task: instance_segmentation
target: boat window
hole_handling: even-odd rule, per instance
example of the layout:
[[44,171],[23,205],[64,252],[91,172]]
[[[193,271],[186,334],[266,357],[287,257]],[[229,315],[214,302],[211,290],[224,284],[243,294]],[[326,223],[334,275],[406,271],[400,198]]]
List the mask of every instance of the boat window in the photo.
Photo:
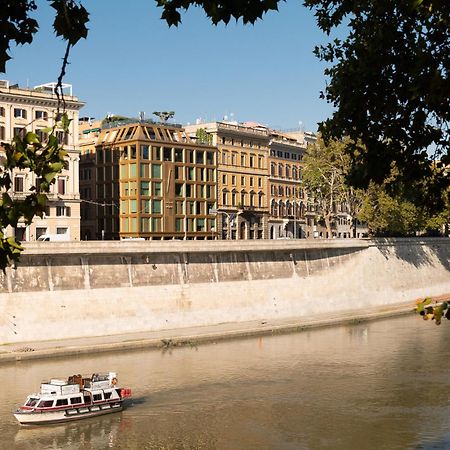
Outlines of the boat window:
[[41,400],[38,406],[40,408],[48,408],[53,406],[53,400]]
[[68,405],[68,399],[64,398],[66,399],[58,399],[56,402],[56,406],[61,406]]
[[99,401],[102,400],[102,395],[100,394],[94,394],[93,396],[93,400],[95,401]]
[[37,398],[30,398],[25,405],[26,406],[35,406],[37,403],[39,399]]
[[104,395],[105,399],[110,399],[112,394],[111,392],[105,392]]
[[70,402],[73,406],[73,404],[77,404],[82,403],[81,397],[74,397],[70,399]]

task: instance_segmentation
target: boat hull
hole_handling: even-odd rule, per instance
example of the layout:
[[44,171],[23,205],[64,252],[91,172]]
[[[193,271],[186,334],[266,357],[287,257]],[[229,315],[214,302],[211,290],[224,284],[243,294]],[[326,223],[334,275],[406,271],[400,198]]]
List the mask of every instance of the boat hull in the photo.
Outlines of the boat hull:
[[39,412],[23,412],[17,411],[14,415],[21,425],[41,425],[61,423],[71,421],[103,415],[121,411],[123,410],[123,405],[120,403],[112,405],[108,404],[90,406],[57,411]]

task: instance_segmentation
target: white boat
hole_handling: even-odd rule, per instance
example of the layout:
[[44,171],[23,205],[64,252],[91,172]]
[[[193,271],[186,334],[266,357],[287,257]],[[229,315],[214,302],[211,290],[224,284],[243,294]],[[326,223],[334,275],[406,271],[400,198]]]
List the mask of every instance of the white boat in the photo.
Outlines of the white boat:
[[41,383],[40,393],[28,395],[26,402],[14,412],[15,418],[23,425],[34,425],[58,423],[96,416],[123,410],[123,403],[125,399],[131,397],[131,389],[119,387],[117,375],[114,371],[107,374],[93,374],[91,378],[80,375],[73,375],[66,380],[54,379]]

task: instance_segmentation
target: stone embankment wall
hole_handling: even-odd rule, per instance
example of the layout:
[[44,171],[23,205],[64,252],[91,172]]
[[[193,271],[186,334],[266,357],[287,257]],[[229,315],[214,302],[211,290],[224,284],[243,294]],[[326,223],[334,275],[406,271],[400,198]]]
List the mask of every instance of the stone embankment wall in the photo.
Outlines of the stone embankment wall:
[[17,269],[10,269],[0,276],[0,343],[7,343],[106,335],[207,325],[229,322],[307,317],[354,311],[372,307],[391,307],[412,302],[419,297],[450,294],[450,239],[438,239],[294,241],[183,241],[77,242],[28,243]]

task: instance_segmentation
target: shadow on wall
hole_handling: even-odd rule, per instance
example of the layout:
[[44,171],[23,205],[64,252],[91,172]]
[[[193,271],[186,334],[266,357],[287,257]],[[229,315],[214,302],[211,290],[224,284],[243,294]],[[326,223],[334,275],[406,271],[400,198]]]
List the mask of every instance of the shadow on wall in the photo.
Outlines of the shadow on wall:
[[382,255],[387,259],[394,256],[418,268],[422,266],[432,266],[435,262],[432,256],[438,259],[444,268],[450,272],[450,238],[426,238],[418,240],[417,238],[381,238],[372,240]]

